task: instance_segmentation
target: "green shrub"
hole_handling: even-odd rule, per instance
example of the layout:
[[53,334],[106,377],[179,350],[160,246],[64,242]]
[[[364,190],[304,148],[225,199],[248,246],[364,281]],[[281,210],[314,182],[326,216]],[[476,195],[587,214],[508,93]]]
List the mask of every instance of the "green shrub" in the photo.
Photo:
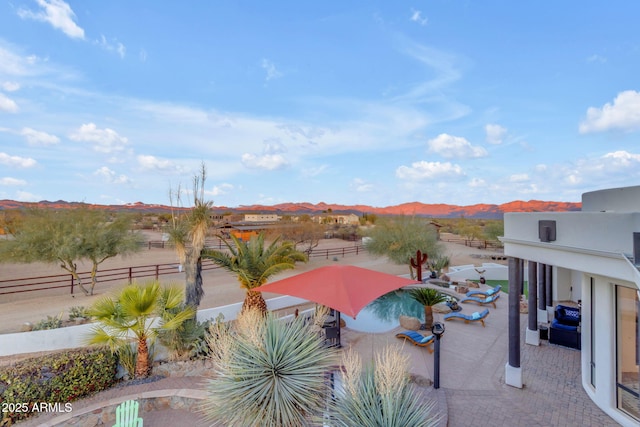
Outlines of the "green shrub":
[[69,313],[69,319],[70,321],[74,321],[77,319],[90,319],[90,315],[87,308],[83,306],[75,306],[70,308]]
[[47,316],[47,319],[44,319],[35,324],[32,330],[47,330],[60,328],[63,326],[62,317],[62,313],[57,316]]
[[[0,404],[28,404],[30,409],[35,403],[58,403],[62,405],[80,398],[106,389],[112,386],[115,381],[117,365],[117,358],[106,348],[92,348],[86,349],[71,350],[30,359],[8,366],[0,367]],[[7,426],[18,420],[28,417],[34,411],[28,410],[24,412],[10,412],[2,413],[1,426]]]

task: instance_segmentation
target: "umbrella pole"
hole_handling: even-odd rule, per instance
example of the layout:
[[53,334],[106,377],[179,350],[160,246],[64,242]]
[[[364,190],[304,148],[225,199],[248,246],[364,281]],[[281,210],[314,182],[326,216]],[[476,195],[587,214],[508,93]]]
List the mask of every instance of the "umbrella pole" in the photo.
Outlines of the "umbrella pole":
[[336,310],[336,320],[337,324],[336,324],[338,332],[338,339],[337,348],[341,348],[341,315],[340,311]]

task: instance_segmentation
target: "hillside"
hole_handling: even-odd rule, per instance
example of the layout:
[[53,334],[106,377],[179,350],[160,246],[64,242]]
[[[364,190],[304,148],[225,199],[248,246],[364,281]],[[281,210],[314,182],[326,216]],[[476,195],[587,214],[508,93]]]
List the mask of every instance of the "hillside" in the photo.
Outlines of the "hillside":
[[[275,213],[291,215],[300,214],[317,214],[329,211],[336,213],[343,213],[387,215],[411,215],[441,218],[454,218],[459,217],[489,219],[501,219],[505,212],[550,212],[577,211],[581,209],[581,202],[560,202],[531,200],[529,201],[514,201],[499,205],[491,204],[480,204],[464,206],[441,204],[427,204],[419,202],[404,203],[399,205],[383,207],[375,207],[363,205],[344,205],[321,203],[316,204],[308,203],[286,203],[274,205],[253,205],[230,208],[222,206],[215,206],[214,210],[221,213],[248,213],[252,212]],[[95,208],[113,211],[123,211],[145,213],[166,213],[172,211],[170,206],[137,202],[132,204],[120,205],[94,205]],[[31,207],[42,207],[58,209],[70,208],[81,204],[77,202],[55,201],[56,202],[44,201],[33,203],[21,202],[9,200],[0,200],[0,210],[17,209]]]

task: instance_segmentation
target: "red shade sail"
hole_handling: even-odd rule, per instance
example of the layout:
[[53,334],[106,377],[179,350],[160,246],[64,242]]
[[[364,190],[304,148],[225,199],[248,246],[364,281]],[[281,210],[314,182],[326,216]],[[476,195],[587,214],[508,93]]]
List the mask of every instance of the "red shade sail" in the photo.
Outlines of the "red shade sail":
[[354,318],[366,305],[380,296],[407,285],[419,283],[415,280],[349,265],[333,265],[319,268],[252,289],[261,292],[268,292],[293,296],[303,298],[329,307]]

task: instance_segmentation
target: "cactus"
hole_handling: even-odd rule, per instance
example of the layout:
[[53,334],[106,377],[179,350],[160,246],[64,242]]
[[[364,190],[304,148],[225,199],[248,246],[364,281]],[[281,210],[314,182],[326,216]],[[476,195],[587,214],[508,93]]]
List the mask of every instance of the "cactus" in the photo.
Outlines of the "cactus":
[[410,263],[411,267],[415,268],[417,272],[417,280],[421,282],[422,282],[422,265],[427,261],[428,257],[427,253],[423,254],[420,250],[417,250],[415,260],[413,257],[410,259]]

